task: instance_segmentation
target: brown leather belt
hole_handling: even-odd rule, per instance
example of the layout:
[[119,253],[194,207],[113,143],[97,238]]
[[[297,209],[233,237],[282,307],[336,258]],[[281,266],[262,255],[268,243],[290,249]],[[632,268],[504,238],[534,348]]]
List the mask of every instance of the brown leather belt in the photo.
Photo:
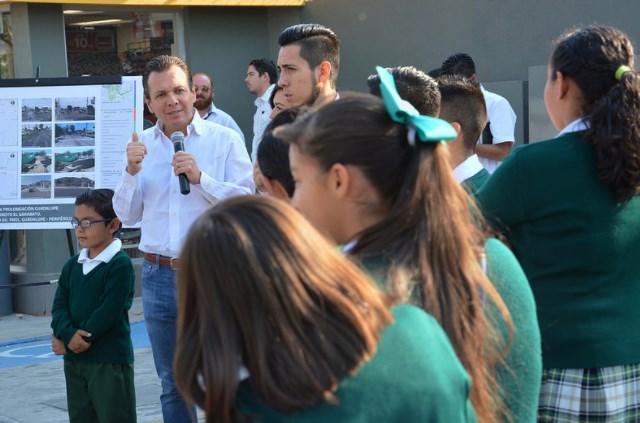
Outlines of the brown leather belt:
[[159,265],[164,267],[168,267],[174,270],[178,270],[178,265],[179,261],[178,257],[174,258],[163,256],[158,254],[144,253],[143,258],[150,262],[159,264]]

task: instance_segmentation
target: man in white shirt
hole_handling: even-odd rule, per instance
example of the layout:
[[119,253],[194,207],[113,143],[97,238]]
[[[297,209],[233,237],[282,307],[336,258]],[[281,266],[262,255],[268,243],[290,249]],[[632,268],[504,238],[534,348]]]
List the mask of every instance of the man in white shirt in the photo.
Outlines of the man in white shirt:
[[300,24],[289,27],[282,31],[278,39],[280,47],[277,64],[280,75],[278,81],[278,85],[283,88],[286,100],[291,107],[303,105],[318,107],[339,98],[336,88],[336,83],[339,71],[340,61],[340,40],[332,30],[319,24]]
[[[508,101],[503,97],[488,91],[481,87],[484,96],[487,112],[487,125],[482,136],[477,142],[475,150],[482,164],[489,173],[493,172],[510,152],[515,140],[515,131],[516,115]],[[475,65],[471,57],[465,53],[457,53],[448,57],[443,63],[440,69],[441,75],[460,75],[468,79],[477,81]]]
[[[164,421],[178,423],[191,421],[190,412],[176,388],[173,380],[172,365],[175,348],[176,320],[176,270],[179,266],[178,255],[191,224],[205,210],[218,201],[228,197],[253,193],[252,166],[242,140],[235,131],[203,120],[194,108],[195,95],[191,88],[191,79],[188,67],[181,59],[171,56],[159,56],[147,63],[143,79],[146,105],[158,118],[157,124],[138,135],[134,133],[126,148],[126,167],[113,199],[114,211],[125,224],[132,225],[140,223],[141,229],[140,249],[144,252],[142,275],[142,290],[143,308],[157,372],[162,382],[161,402]],[[175,152],[170,137],[177,130],[184,135],[184,151]],[[186,175],[191,185],[189,195],[181,195],[178,179],[179,174]]]
[[274,62],[265,58],[260,59],[255,59],[250,62],[245,80],[248,89],[251,94],[256,95],[255,105],[257,109],[254,115],[253,126],[254,137],[253,135],[251,157],[253,162],[255,162],[259,143],[262,137],[264,130],[270,121],[269,117],[272,109],[269,103],[269,99],[277,81],[277,70]]
[[228,114],[215,106],[213,102],[215,93],[214,85],[211,76],[205,73],[197,73],[193,75],[193,89],[196,99],[194,106],[202,119],[219,124],[234,130],[239,134],[244,144],[244,135],[234,119]]

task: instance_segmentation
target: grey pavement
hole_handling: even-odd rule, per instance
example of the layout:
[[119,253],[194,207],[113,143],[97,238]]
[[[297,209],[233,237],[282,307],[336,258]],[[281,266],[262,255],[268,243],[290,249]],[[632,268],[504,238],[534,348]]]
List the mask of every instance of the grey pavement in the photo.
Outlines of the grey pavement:
[[[39,362],[29,364],[0,368],[0,423],[55,423],[68,422],[65,383],[62,360]],[[155,371],[151,348],[134,349],[135,359],[135,381],[138,423],[163,422],[159,398],[161,391],[160,381]],[[29,348],[30,343],[43,343],[49,339],[51,315],[39,316],[13,314],[0,318],[0,344],[5,346],[14,344],[20,348]],[[141,298],[136,297],[130,312],[130,319],[132,324],[143,321]],[[204,414],[199,412],[199,421],[204,421]]]

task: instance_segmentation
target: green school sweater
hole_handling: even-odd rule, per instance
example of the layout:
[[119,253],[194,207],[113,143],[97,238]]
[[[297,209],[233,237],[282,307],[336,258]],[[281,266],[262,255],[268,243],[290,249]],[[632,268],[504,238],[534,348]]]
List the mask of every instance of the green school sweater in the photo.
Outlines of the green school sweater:
[[[496,239],[488,239],[485,245],[487,275],[510,312],[514,329],[512,342],[504,364],[497,368],[498,381],[502,389],[504,403],[513,422],[524,423],[537,421],[537,410],[542,373],[542,366],[540,332],[536,315],[534,298],[526,277],[516,258],[506,246]],[[363,266],[381,287],[385,286],[385,277],[388,267],[388,261],[378,258],[364,261]],[[508,336],[508,328],[500,318],[501,316],[491,303],[487,303],[488,314],[497,317],[491,320],[501,329],[505,341]]]
[[101,263],[85,276],[82,270],[82,264],[77,262],[78,255],[71,257],[64,266],[60,276],[52,308],[52,327],[54,335],[67,346],[71,339],[78,329],[82,329],[92,334],[90,348],[79,355],[68,350],[64,357],[65,360],[101,363],[128,364],[133,363],[133,353],[128,312],[132,304],[135,288],[135,275],[131,260],[123,251],[119,251],[108,263]]
[[[497,377],[502,390],[504,403],[512,422],[524,423],[537,421],[537,412],[542,375],[541,337],[536,312],[534,297],[523,270],[512,252],[501,242],[496,239],[488,239],[485,246],[487,275],[508,309],[513,323],[512,341],[504,365],[497,367]],[[507,340],[508,328],[501,319],[496,322]],[[493,315],[500,317],[499,311],[490,304],[486,304],[487,309]]]
[[517,148],[507,158],[477,194],[477,200],[488,218],[506,235],[529,280],[536,300],[538,317],[542,334],[543,364],[545,368],[599,368],[640,362],[640,314],[637,309],[640,297],[640,195],[623,204],[616,203],[610,189],[598,182],[592,145],[578,132],[563,135],[555,139]]
[[259,399],[252,390],[250,378],[242,382],[237,397],[238,406],[245,412],[261,416],[254,422],[356,423],[433,422],[450,423],[475,422],[476,418],[468,398],[470,390],[469,378],[456,356],[445,334],[433,317],[416,307],[407,305],[393,307],[394,322],[384,329],[375,355],[367,362],[362,365],[355,376],[347,377],[341,382],[335,395],[339,405],[322,403],[312,408],[293,414],[285,414],[269,406]]
[[482,187],[490,177],[492,175],[484,168],[472,176],[462,181],[461,185],[471,193],[474,193],[478,191],[480,187]]

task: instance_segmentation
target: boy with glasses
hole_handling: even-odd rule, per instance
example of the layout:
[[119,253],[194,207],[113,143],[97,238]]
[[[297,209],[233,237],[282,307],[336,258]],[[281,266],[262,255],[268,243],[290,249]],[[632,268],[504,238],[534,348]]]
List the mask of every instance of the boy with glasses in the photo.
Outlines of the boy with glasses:
[[75,203],[75,215],[71,222],[82,251],[67,261],[60,276],[52,308],[52,349],[56,355],[64,355],[64,369],[70,422],[136,422],[136,409],[132,345],[128,312],[132,304],[135,288],[135,277],[131,259],[121,250],[122,242],[115,237],[122,225],[112,207],[113,190],[108,189],[97,189],[84,192],[77,197]]

